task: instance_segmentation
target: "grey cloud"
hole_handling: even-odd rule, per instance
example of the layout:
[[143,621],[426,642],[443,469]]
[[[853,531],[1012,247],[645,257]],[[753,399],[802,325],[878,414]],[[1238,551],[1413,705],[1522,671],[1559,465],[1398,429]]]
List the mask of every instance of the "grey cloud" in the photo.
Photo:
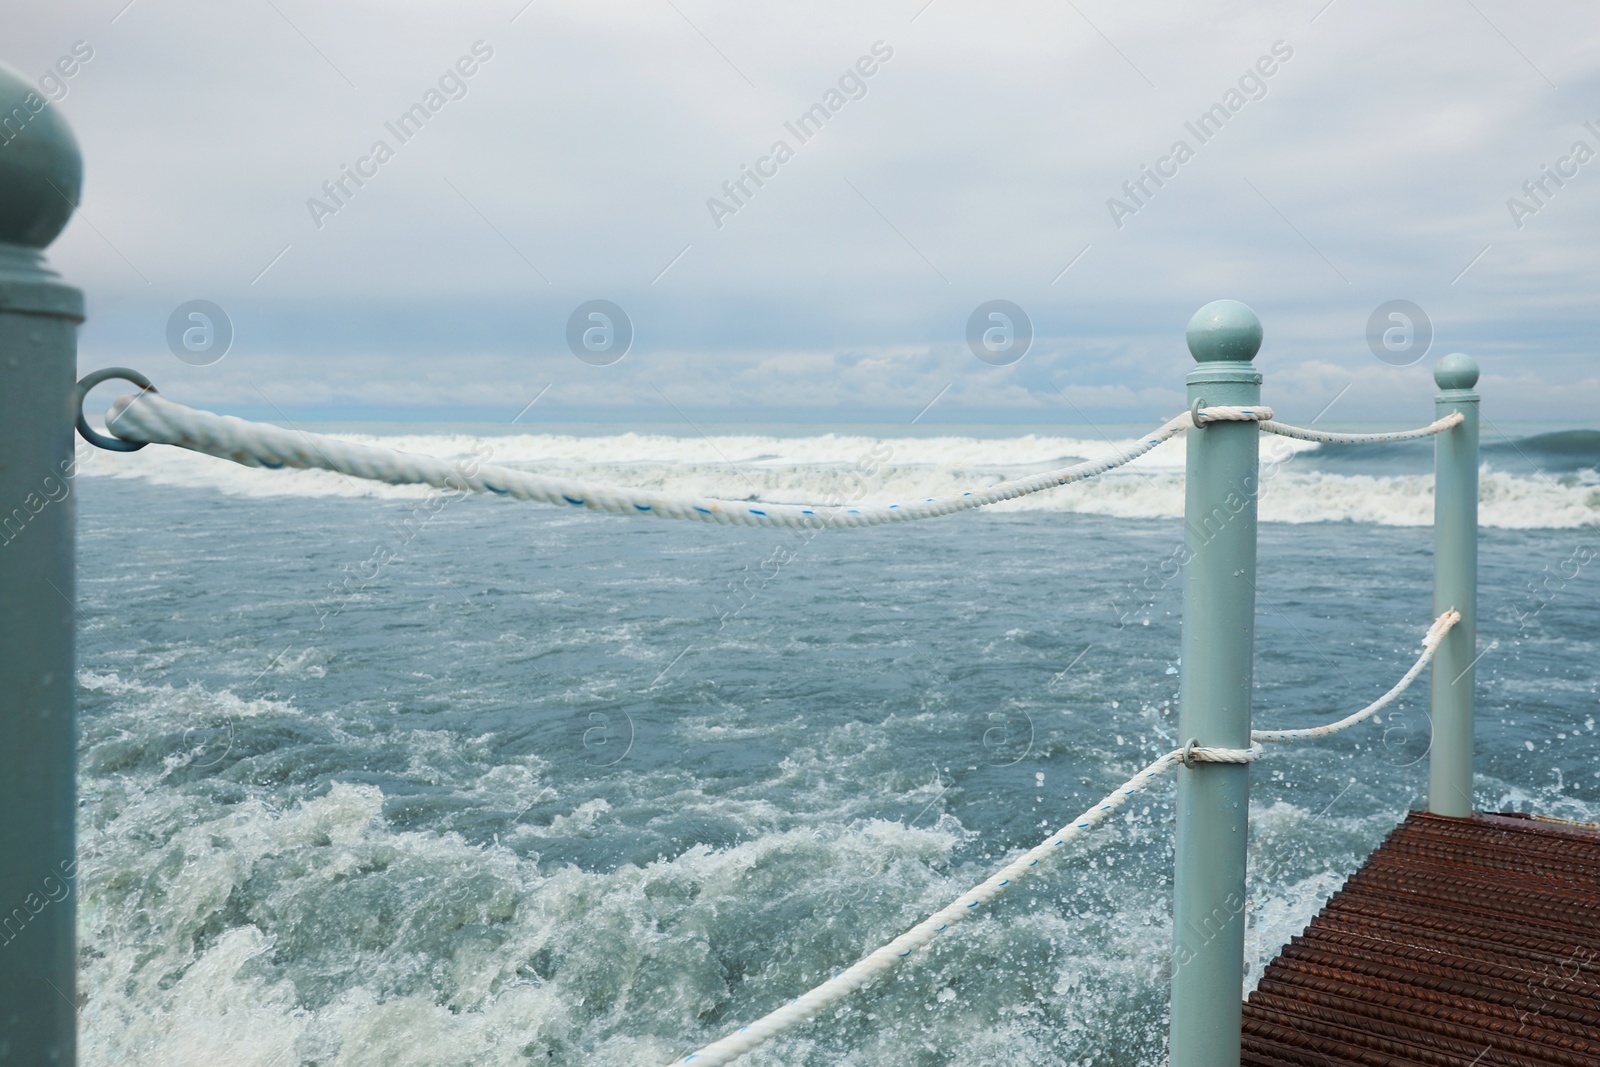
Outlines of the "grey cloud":
[[[1507,417],[1586,418],[1600,397],[1593,371],[1600,166],[1586,167],[1518,230],[1505,202],[1600,119],[1598,29],[1580,7],[1484,9],[1513,47],[1468,6],[1436,1],[1393,10],[1350,0],[1289,6],[1260,3],[977,7],[889,3],[733,8],[650,3],[600,7],[520,3],[309,3],[229,7],[174,0],[115,12],[40,5],[12,14],[5,62],[36,77],[81,39],[95,49],[60,102],[87,155],[83,213],[51,252],[58,269],[90,294],[84,363],[137,362],[196,402],[249,407],[254,383],[269,383],[285,411],[493,413],[513,383],[554,383],[550,409],[640,419],[664,412],[650,381],[677,389],[711,415],[761,410],[800,418],[891,417],[953,383],[937,409],[943,416],[1058,422],[1061,386],[1089,418],[1152,419],[1167,414],[1188,367],[1181,328],[1194,307],[1223,295],[1246,300],[1265,319],[1267,394],[1281,410],[1318,409],[1336,377],[1354,384],[1329,418],[1412,419],[1429,404],[1426,365],[1392,372],[1365,351],[1365,318],[1386,299],[1413,299],[1435,320],[1439,348],[1473,351]],[[721,230],[706,215],[706,198],[767,148],[880,39],[895,55]],[[1119,231],[1105,204],[1281,39],[1295,56]],[[319,231],[305,205],[481,39],[495,56]],[[193,297],[218,301],[240,321],[234,352],[212,368],[182,367],[160,341],[167,311]],[[975,361],[960,340],[967,313],[996,296],[1022,304],[1037,325],[1036,351],[1006,374]],[[569,310],[592,297],[618,301],[636,322],[636,348],[614,368],[588,368],[565,353],[560,334]]]

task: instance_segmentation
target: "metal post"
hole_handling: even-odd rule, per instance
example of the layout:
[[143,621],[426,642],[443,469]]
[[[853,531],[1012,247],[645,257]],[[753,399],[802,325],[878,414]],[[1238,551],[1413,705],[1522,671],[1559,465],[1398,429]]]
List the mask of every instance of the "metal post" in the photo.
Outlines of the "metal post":
[[1475,361],[1458,352],[1442,358],[1433,373],[1441,392],[1436,397],[1436,418],[1460,411],[1466,421],[1435,437],[1434,617],[1455,608],[1462,618],[1443,639],[1433,658],[1431,681],[1432,742],[1430,760],[1429,810],[1436,814],[1463,818],[1472,815],[1473,707],[1474,668],[1477,645],[1475,619],[1477,566],[1479,442],[1479,396],[1472,390],[1480,375]]
[[73,414],[77,324],[83,320],[82,294],[58,281],[41,252],[64,228],[80,194],[82,167],[76,142],[55,106],[44,102],[26,79],[0,66],[0,292],[0,814],[0,1064],[71,1066],[75,1061],[75,745]]
[[[1188,432],[1179,742],[1238,749],[1248,747],[1250,735],[1256,556],[1259,431],[1253,422],[1215,422]],[[1170,1040],[1170,1067],[1237,1067],[1240,1058],[1249,767],[1243,764],[1197,763],[1179,770],[1174,885],[1174,944]],[[1259,318],[1242,302],[1223,300],[1206,305],[1190,320],[1187,344],[1199,367],[1187,376],[1190,406],[1247,406],[1259,403],[1262,377],[1251,365],[1263,339]]]

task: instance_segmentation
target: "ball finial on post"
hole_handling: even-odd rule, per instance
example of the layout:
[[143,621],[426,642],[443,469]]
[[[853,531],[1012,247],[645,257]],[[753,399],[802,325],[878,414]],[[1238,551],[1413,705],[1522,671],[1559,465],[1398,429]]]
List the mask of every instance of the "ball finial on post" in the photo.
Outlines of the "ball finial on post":
[[1470,390],[1475,386],[1479,378],[1479,369],[1476,363],[1470,356],[1458,352],[1446,355],[1438,363],[1433,372],[1436,383],[1441,390]]
[[1436,364],[1433,375],[1441,391],[1434,398],[1435,417],[1460,419],[1454,427],[1435,436],[1434,519],[1434,616],[1453,610],[1460,612],[1459,622],[1439,641],[1432,663],[1428,807],[1432,813],[1459,819],[1471,816],[1474,810],[1475,667],[1478,658],[1476,622],[1478,558],[1480,397],[1474,390],[1480,376],[1476,362],[1466,354],[1450,353]]
[[[1257,539],[1260,429],[1251,422],[1217,421],[1186,437],[1183,610],[1178,736],[1208,746],[1231,748],[1250,745]],[[1249,771],[1246,765],[1199,764],[1180,772],[1174,819],[1173,933],[1170,1067],[1220,1067],[1241,1062],[1241,996],[1245,973]],[[1191,413],[1202,407],[1255,407],[1260,404],[1262,375],[1252,364],[1264,337],[1260,321],[1250,308],[1235,300],[1219,300],[1202,307],[1188,323],[1187,344],[1197,364],[1185,376]]]
[[42,250],[52,242],[66,226],[80,196],[83,169],[81,156],[75,137],[55,106],[48,103],[31,82],[10,68],[0,65],[0,115],[7,118],[0,130],[0,216],[0,243]]
[[1187,344],[1194,359],[1202,363],[1225,361],[1250,362],[1259,350],[1263,335],[1261,322],[1252,309],[1239,301],[1223,299],[1211,302],[1197,311],[1188,324],[1186,336]]

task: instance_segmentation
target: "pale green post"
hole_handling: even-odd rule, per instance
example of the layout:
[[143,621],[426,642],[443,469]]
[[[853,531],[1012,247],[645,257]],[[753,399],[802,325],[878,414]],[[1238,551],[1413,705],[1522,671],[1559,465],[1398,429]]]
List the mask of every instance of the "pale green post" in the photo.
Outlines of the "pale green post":
[[[1188,432],[1187,450],[1179,743],[1245,749],[1250,740],[1256,558],[1259,431],[1255,422],[1218,422]],[[1240,1056],[1249,765],[1198,763],[1178,769],[1174,888],[1174,943],[1170,1039],[1170,1067],[1238,1067]],[[1261,345],[1262,327],[1253,311],[1238,301],[1222,300],[1206,305],[1190,320],[1187,345],[1200,366],[1187,376],[1190,406],[1252,406],[1259,403],[1262,377],[1250,363]]]
[[75,756],[73,416],[77,324],[83,319],[82,294],[66,285],[46,266],[42,251],[63,229],[79,196],[82,167],[75,140],[54,105],[46,105],[27,80],[0,66],[0,1065],[70,1067],[75,1061]]
[[1430,753],[1429,810],[1436,814],[1463,818],[1472,814],[1474,708],[1473,695],[1476,642],[1475,614],[1477,581],[1479,397],[1473,389],[1480,375],[1475,361],[1458,352],[1442,358],[1433,374],[1441,391],[1436,397],[1436,418],[1460,411],[1465,421],[1435,437],[1434,591],[1433,610],[1435,617],[1454,608],[1463,617],[1442,640],[1433,660],[1431,682],[1432,743]]

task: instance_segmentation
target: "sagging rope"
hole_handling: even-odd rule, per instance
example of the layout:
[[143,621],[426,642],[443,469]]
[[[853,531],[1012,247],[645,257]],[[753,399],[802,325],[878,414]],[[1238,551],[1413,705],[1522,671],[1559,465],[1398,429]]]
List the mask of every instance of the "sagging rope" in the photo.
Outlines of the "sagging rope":
[[1354,726],[1379,712],[1405,691],[1430,661],[1441,640],[1460,619],[1460,613],[1452,609],[1439,616],[1421,640],[1424,652],[1401,679],[1388,692],[1364,708],[1338,721],[1311,728],[1284,730],[1254,730],[1251,734],[1252,741],[1266,743],[1306,740],[1328,736]]
[[753,526],[819,528],[864,526],[949,515],[1084,480],[1128,464],[1184,431],[1216,421],[1256,421],[1263,431],[1304,440],[1334,443],[1376,443],[1414,439],[1447,430],[1463,420],[1458,412],[1420,429],[1378,434],[1341,434],[1294,427],[1273,421],[1271,408],[1259,406],[1196,407],[1170,420],[1134,444],[1097,459],[960,494],[903,504],[782,504],[681,497],[548,476],[494,465],[454,462],[216,414],[166,400],[139,374],[115,368],[89,375],[79,386],[79,401],[93,383],[122,376],[145,387],[139,395],[119,398],[107,415],[107,426],[117,427],[111,438],[91,430],[79,412],[79,430],[93,443],[119,450],[134,450],[148,443],[167,443],[253,467],[321,469],[392,484],[426,484],[438,488],[484,492],[547,503],[617,513]]
[[1464,421],[1464,416],[1459,412],[1454,412],[1426,426],[1415,430],[1372,433],[1345,433],[1314,430],[1281,423],[1268,419],[1262,420],[1259,425],[1262,431],[1290,438],[1313,442],[1339,444],[1367,444],[1390,443],[1424,438],[1450,429]]
[[314,468],[394,484],[425,484],[440,488],[486,492],[545,503],[618,513],[752,526],[820,528],[864,526],[940,516],[997,503],[1090,478],[1126,464],[1192,427],[1216,421],[1260,421],[1272,418],[1267,407],[1209,407],[1194,414],[1183,412],[1134,444],[1100,458],[952,496],[883,505],[795,505],[674,496],[553,477],[492,465],[468,465],[212,413],[170,401],[151,390],[117,399],[106,418],[121,440],[175,445],[248,466]]
[[1443,636],[1461,619],[1459,613],[1451,609],[1437,618],[1422,639],[1422,653],[1400,681],[1380,698],[1358,712],[1330,724],[1302,730],[1252,731],[1248,749],[1232,749],[1201,746],[1191,742],[1158,758],[1046,840],[1005,865],[991,877],[928,918],[819,985],[753,1023],[672,1063],[711,1067],[725,1065],[785,1031],[804,1022],[875,979],[988,902],[1035,869],[1041,861],[1091,829],[1174,766],[1188,762],[1247,764],[1263,753],[1263,742],[1303,740],[1338,733],[1368,718],[1397,698],[1431,661]]

